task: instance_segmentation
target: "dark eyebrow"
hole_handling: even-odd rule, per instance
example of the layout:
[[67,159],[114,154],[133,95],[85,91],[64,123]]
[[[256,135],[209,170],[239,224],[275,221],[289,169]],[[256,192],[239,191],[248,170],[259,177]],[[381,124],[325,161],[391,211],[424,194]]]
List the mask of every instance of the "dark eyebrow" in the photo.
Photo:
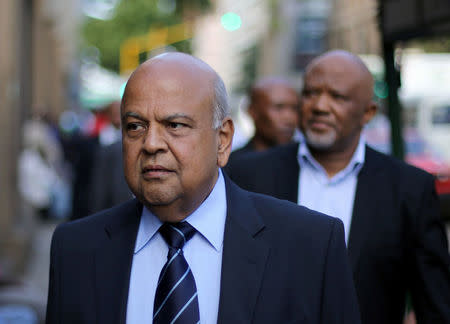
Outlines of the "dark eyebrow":
[[333,95],[346,96],[347,96],[347,95],[344,90],[339,89],[335,88],[331,88],[333,89],[330,89],[330,91]]
[[[193,123],[195,123],[195,120],[191,117],[186,114],[182,113],[176,113],[163,118],[167,121],[170,122],[178,118],[183,118],[188,120],[192,122]],[[144,117],[135,112],[127,112],[123,115],[122,120],[123,121],[124,121],[129,117],[130,117],[142,120],[142,121],[146,121],[148,120]]]
[[137,113],[133,112],[127,112],[122,116],[122,120],[124,120],[129,117],[130,117],[142,120],[146,120],[145,118],[141,116]]
[[183,113],[175,113],[177,114],[170,115],[164,118],[165,120],[169,121],[173,121],[175,119],[180,118],[184,118],[190,120],[191,122],[195,122],[195,120],[191,117]]

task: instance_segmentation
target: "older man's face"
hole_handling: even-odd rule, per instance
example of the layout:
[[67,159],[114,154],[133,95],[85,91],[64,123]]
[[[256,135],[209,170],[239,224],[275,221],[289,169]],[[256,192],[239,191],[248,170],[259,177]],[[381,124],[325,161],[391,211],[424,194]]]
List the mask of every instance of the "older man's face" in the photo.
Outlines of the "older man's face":
[[358,141],[362,128],[372,117],[375,111],[371,102],[371,84],[367,78],[369,77],[362,73],[360,68],[354,63],[338,57],[326,57],[315,64],[307,73],[305,77],[305,84],[302,95],[301,104],[300,127],[309,145],[317,149],[338,151],[353,150]]
[[[204,72],[194,73],[188,69],[178,69],[167,64],[139,72],[131,78],[127,87],[122,107],[124,166],[126,180],[133,193],[163,221],[180,221],[180,215],[186,216],[198,207],[210,192],[216,181],[219,167],[222,163],[220,158],[221,142],[220,131],[212,128],[213,113],[212,106],[213,92],[211,75]],[[166,211],[158,214],[162,210]]]

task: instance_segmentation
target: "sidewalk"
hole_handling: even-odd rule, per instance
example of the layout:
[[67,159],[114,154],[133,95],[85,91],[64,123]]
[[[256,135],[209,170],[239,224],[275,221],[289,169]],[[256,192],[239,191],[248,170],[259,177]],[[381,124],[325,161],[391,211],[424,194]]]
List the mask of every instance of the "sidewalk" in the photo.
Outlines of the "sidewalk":
[[48,223],[40,222],[37,226],[30,252],[30,257],[28,265],[23,278],[24,282],[28,283],[41,295],[46,299],[47,298],[50,252],[51,237],[57,224],[53,223]]
[[44,323],[48,286],[49,262],[50,256],[49,256],[51,237],[56,225],[55,223],[47,223],[39,221],[36,225],[36,229],[32,241],[28,262],[24,275],[19,280],[17,284],[11,284],[1,289],[0,294],[0,322],[6,320],[6,323],[18,323],[25,324]]

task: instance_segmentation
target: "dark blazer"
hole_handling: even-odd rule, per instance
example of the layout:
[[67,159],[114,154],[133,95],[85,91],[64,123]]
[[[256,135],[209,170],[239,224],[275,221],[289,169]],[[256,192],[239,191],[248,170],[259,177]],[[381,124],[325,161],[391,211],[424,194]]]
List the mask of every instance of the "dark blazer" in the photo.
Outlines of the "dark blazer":
[[89,200],[90,191],[86,190],[89,186],[93,170],[94,159],[95,157],[94,153],[100,146],[98,139],[98,137],[90,137],[77,133],[70,138],[64,141],[65,153],[66,158],[72,165],[74,173],[72,201],[72,210],[70,219],[73,220],[86,216],[90,214],[89,207],[90,198]]
[[100,147],[96,153],[91,180],[90,191],[90,213],[94,213],[104,209],[110,208],[118,204],[125,202],[133,197],[125,180],[123,169],[122,154],[122,147],[121,140],[105,147]]
[[[427,173],[372,149],[366,146],[365,164],[359,173],[348,245],[348,250],[358,297],[362,323],[367,324],[378,324],[401,323],[405,308],[405,297],[407,290],[411,293],[418,323],[450,323],[450,261],[445,230],[439,218],[438,200],[434,188],[434,178]],[[278,198],[297,202],[298,192],[299,166],[297,159],[298,144],[294,143],[267,151],[244,156],[241,160],[232,161],[226,170],[232,179],[244,189],[274,196]]]
[[255,149],[253,143],[253,139],[252,139],[248,141],[244,146],[237,149],[232,152],[229,158],[229,161],[240,158],[243,154],[247,154],[253,152],[255,152]]
[[[285,201],[241,190],[226,177],[227,213],[225,226],[218,322],[223,324],[256,323],[360,323],[359,314],[344,242],[343,226],[340,221]],[[52,240],[49,293],[47,311],[47,323],[108,324],[125,323],[132,257],[141,214],[142,206],[137,200],[132,200],[116,207],[78,221],[58,226]]]

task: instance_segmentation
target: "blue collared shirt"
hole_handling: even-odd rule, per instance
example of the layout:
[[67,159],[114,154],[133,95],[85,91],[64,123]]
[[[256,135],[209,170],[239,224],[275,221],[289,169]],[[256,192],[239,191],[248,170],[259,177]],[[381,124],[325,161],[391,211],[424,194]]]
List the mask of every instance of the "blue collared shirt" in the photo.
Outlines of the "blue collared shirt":
[[[201,324],[217,323],[219,300],[224,231],[227,206],[225,184],[221,169],[219,172],[218,180],[207,199],[190,215],[186,219],[198,232],[184,245],[183,252],[194,276],[197,288]],[[156,285],[162,268],[167,261],[168,247],[158,230],[163,223],[144,206],[137,236],[132,264],[127,311],[127,324],[152,323],[154,298],[156,290]]]
[[297,156],[300,167],[298,195],[298,203],[312,209],[341,219],[344,225],[347,242],[351,223],[351,222],[358,175],[364,163],[365,153],[365,140],[361,136],[357,147],[348,165],[334,176],[329,178],[325,170],[314,158],[311,154],[305,142],[301,141],[299,145],[298,156]]

